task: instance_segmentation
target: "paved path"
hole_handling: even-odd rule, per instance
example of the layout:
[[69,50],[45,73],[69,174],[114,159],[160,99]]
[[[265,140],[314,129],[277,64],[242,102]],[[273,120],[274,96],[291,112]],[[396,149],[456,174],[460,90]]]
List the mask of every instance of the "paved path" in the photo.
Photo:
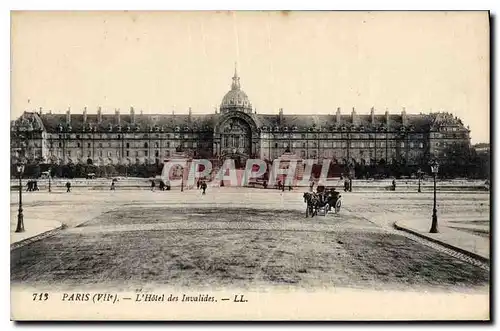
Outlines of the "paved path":
[[[302,196],[303,190],[285,191],[242,188],[221,188],[211,187],[204,197],[199,190],[153,192],[144,190],[136,191],[96,191],[90,192],[86,189],[75,189],[70,193],[53,193],[41,192],[27,193],[23,195],[26,232],[19,234],[15,233],[17,218],[17,195],[14,191],[11,195],[11,242],[14,243],[58,227],[63,223],[71,228],[90,220],[108,211],[135,205],[142,207],[164,205],[174,205],[178,208],[193,209],[197,206],[228,207],[255,207],[267,209],[297,210],[304,211]],[[438,193],[438,215],[441,233],[432,236],[433,238],[489,259],[489,192],[477,192],[455,193]],[[359,217],[387,229],[392,228],[394,223],[425,235],[429,230],[432,211],[432,194],[425,192],[420,193],[388,192],[341,192],[344,201],[341,214]]]
[[[459,250],[471,253],[473,253],[469,255],[480,258],[483,260],[489,260],[490,256],[490,243],[489,236],[487,237],[473,234],[467,231],[457,229],[450,227],[450,223],[444,219],[438,221],[439,227],[439,233],[429,233],[431,223],[429,219],[409,219],[395,222],[397,227],[425,238]],[[469,229],[473,232],[478,229],[478,228],[472,225],[468,225],[460,228],[465,229]],[[484,231],[484,226],[479,227],[479,229]]]

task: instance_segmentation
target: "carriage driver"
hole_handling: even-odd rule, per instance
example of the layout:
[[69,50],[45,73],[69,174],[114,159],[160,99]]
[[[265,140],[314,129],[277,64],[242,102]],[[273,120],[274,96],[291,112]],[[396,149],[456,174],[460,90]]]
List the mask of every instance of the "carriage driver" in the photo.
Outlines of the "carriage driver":
[[325,186],[323,185],[318,185],[316,189],[316,192],[318,196],[321,207],[322,206],[326,203],[326,193]]

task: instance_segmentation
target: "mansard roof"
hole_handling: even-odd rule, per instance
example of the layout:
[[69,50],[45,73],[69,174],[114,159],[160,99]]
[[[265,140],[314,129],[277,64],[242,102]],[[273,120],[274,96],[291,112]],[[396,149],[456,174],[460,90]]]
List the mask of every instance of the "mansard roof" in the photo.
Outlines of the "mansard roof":
[[[162,128],[166,130],[178,127],[183,130],[187,128],[195,130],[197,129],[212,128],[215,124],[215,114],[201,115],[173,114],[169,115],[161,114],[139,114],[135,115],[135,121],[132,121],[132,116],[128,114],[126,115],[120,115],[120,120],[118,124],[117,115],[111,114],[102,114],[100,123],[97,114],[88,114],[85,123],[83,114],[71,114],[70,123],[72,130],[77,131],[94,128],[98,131],[109,130],[110,127],[116,129],[119,125],[123,130],[129,127],[133,130],[139,129],[142,131],[157,127]],[[59,130],[59,126],[67,128],[67,114],[41,114],[40,118],[48,132],[55,132]]]
[[[128,127],[132,131],[149,131],[157,128],[164,131],[181,130],[212,130],[222,114],[135,114],[135,122],[130,113],[120,115],[119,125],[117,114],[102,114],[100,123],[97,114],[87,114],[85,123],[83,113],[71,114],[70,121],[71,131],[88,131],[92,130],[109,132],[111,127],[111,131],[128,131]],[[368,129],[382,129],[386,127],[390,130],[399,130],[403,125],[403,114],[374,114],[372,120],[372,114],[354,114],[354,119],[352,114],[324,114],[317,115],[271,114],[254,114],[250,114],[255,120],[260,129],[270,130],[283,129],[300,131],[350,129],[354,127],[358,130],[363,128]],[[457,126],[466,131],[461,120],[448,113],[433,113],[429,114],[406,114],[406,127],[418,131],[434,130],[446,126]],[[55,113],[48,113],[42,114],[35,112],[26,112],[11,125],[19,124],[31,126],[38,130],[45,130],[49,132],[58,132],[60,127],[64,129],[68,128],[67,114]]]

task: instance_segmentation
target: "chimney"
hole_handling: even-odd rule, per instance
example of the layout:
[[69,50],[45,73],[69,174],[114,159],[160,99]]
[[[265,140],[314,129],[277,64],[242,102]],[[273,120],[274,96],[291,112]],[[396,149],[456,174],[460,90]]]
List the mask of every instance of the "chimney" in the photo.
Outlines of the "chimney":
[[66,113],[66,123],[69,124],[71,123],[71,118],[70,107],[68,107],[68,109]]
[[100,105],[98,108],[97,115],[98,119],[98,123],[101,123],[102,121],[102,109]]
[[386,125],[388,128],[389,124],[389,113],[387,109],[386,110],[385,115],[386,121]]
[[87,123],[87,107],[84,107],[83,114],[83,122],[84,124]]
[[192,109],[193,108],[189,107],[188,112],[188,119],[190,123],[192,119]]
[[371,122],[372,124],[375,123],[375,112],[374,107],[372,107],[370,112]]
[[340,107],[338,107],[336,113],[336,123],[340,123],[341,118],[341,114]]
[[280,108],[279,111],[279,122],[280,124],[283,123],[283,108]]
[[43,114],[42,109],[42,107],[39,107],[39,115],[42,115]]
[[119,127],[120,123],[120,111],[119,109],[115,109],[115,115],[116,123]]
[[407,125],[407,116],[405,107],[404,106],[401,114],[402,121],[402,125],[405,126]]
[[351,116],[352,124],[357,124],[357,117],[355,109],[355,107],[353,107],[352,110]]
[[130,109],[130,115],[131,119],[130,120],[132,124],[135,124],[135,112],[134,107],[131,106]]

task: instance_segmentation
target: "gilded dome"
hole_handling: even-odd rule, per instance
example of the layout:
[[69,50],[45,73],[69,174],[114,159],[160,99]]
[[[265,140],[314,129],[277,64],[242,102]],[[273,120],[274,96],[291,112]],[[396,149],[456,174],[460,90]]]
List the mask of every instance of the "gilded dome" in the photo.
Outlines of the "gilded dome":
[[235,73],[232,79],[233,80],[231,90],[226,93],[222,100],[221,107],[220,105],[221,112],[232,110],[238,110],[246,112],[252,112],[252,106],[247,95],[240,87],[240,80],[235,69]]

